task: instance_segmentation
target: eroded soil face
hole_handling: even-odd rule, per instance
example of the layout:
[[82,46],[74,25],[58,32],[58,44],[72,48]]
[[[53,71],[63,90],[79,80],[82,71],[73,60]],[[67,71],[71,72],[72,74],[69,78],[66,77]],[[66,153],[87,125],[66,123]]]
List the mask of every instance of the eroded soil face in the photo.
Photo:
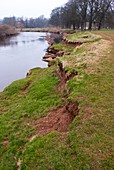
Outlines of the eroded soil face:
[[65,132],[67,131],[69,126],[72,122],[74,119],[77,114],[78,116],[78,105],[75,101],[75,103],[68,103],[67,105],[59,107],[55,110],[51,111],[47,117],[42,118],[39,120],[35,121],[30,124],[31,126],[35,126],[37,129],[37,135],[45,135],[50,132],[55,131],[61,132]]
[[[35,137],[39,135],[45,135],[53,131],[64,132],[68,131],[68,128],[70,124],[71,124],[75,117],[76,116],[77,116],[79,111],[78,108],[78,103],[76,102],[66,102],[64,105],[64,106],[59,107],[56,109],[49,112],[48,116],[45,117],[35,121],[31,122],[30,125],[34,127],[35,126],[37,130],[36,135],[31,138],[30,141],[34,140]],[[67,91],[66,96],[64,96],[65,101],[68,101],[66,100],[70,92],[69,91],[67,88],[67,82],[68,80],[73,78],[73,77],[78,75],[78,74],[77,70],[75,73],[71,73],[67,71],[65,71],[64,67],[62,62],[59,62],[58,65],[58,70],[56,70],[53,74],[53,75],[58,77],[59,79],[58,87],[57,89],[57,93],[62,94],[64,89],[65,90]]]

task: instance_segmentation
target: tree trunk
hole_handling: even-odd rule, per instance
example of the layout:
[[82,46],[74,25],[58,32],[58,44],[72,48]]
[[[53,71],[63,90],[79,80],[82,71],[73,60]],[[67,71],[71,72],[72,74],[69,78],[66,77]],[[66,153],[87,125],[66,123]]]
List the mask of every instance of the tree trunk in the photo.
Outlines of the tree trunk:
[[75,30],[75,22],[73,25],[73,30]]
[[87,29],[92,30],[92,17],[89,22],[89,28]]
[[102,17],[99,22],[98,25],[98,30],[102,29],[101,28],[103,17]]
[[89,28],[87,29],[92,30],[93,17],[93,9],[91,9],[89,22]]

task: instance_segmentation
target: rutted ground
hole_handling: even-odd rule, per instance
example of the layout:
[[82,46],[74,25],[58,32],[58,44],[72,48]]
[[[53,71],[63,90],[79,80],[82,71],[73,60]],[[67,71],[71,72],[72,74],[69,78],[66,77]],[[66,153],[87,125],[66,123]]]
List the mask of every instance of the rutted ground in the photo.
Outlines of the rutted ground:
[[[70,169],[96,169],[107,169],[113,170],[113,127],[114,99],[113,101],[114,93],[114,65],[113,67],[114,60],[113,56],[114,52],[114,45],[112,39],[114,39],[114,31],[104,32],[96,32],[96,34],[106,35],[106,40],[92,34],[83,33],[79,33],[78,36],[82,44],[78,47],[70,46],[67,47],[64,43],[53,47],[59,49],[59,55],[61,51],[63,56],[56,56],[51,63],[52,66],[46,69],[37,68],[30,71],[30,75],[25,79],[14,82],[1,93],[0,94],[0,128],[0,143],[1,147],[0,160],[0,169],[34,169],[32,170],[41,169],[59,169],[63,170]],[[75,34],[66,38],[71,42],[75,40],[77,44],[77,35]],[[110,43],[110,38],[110,34],[112,38]],[[92,41],[90,38],[92,35]]]

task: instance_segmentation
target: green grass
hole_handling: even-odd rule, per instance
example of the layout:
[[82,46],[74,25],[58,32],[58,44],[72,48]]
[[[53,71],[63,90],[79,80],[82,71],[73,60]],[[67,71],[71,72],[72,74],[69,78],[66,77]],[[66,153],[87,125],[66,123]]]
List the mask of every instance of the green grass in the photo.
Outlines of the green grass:
[[[17,160],[29,138],[34,135],[35,131],[35,129],[30,126],[29,127],[29,123],[47,114],[48,111],[61,104],[61,100],[60,96],[56,93],[56,89],[58,82],[58,78],[53,76],[52,74],[53,70],[53,68],[45,69],[38,69],[31,70],[32,74],[30,76],[25,79],[17,81],[13,83],[8,87],[0,94],[0,114],[1,112],[0,119],[0,134],[1,156],[1,162],[0,169],[15,169],[16,167]],[[27,86],[30,81],[31,83],[30,87],[26,90],[23,88]],[[5,141],[6,141],[10,142],[8,146],[3,146]]]
[[[92,170],[113,170],[114,165],[113,160],[114,144],[114,130],[113,126],[114,124],[113,120],[114,108],[114,65],[114,31],[99,31],[93,33],[103,36],[103,38],[112,41],[104,56],[99,49],[98,53],[93,53],[92,49],[101,45],[100,41],[96,42],[90,42],[72,50],[71,54],[63,56],[60,60],[67,62],[67,66],[64,67],[71,72],[77,70],[79,75],[68,81],[67,86],[70,92],[67,101],[78,101],[79,105],[79,115],[74,120],[69,127],[69,131],[67,133],[51,132],[50,134],[43,136],[38,136],[30,143],[29,138],[35,135],[37,130],[36,128],[29,125],[31,121],[37,120],[48,114],[48,111],[52,110],[58,106],[62,105],[63,101],[62,96],[57,93],[58,78],[52,73],[58,68],[54,66],[49,68],[43,69],[38,68],[31,70],[31,75],[24,79],[14,82],[1,93],[0,94],[0,166],[0,170],[13,170],[17,169],[17,164],[19,157],[21,161],[21,170],[44,170],[48,169],[59,170]],[[60,44],[56,47],[64,51],[64,46]],[[97,62],[93,62],[97,58],[99,55],[99,59]],[[6,146],[4,142],[9,142]],[[89,60],[92,58],[91,63]],[[70,64],[72,63],[72,68]]]
[[[91,166],[90,160],[87,156],[86,158],[86,154],[81,155],[81,149],[79,153],[78,147],[78,143],[74,146],[69,144],[70,136],[69,139],[66,141],[64,141],[62,142],[59,134],[55,132],[43,137],[39,137],[32,142],[27,145],[22,156],[23,166],[22,164],[22,169],[37,169],[37,168],[42,170],[43,169],[58,169],[62,170],[78,168],[78,169],[86,169]],[[83,158],[83,161],[79,162],[79,156],[82,160]],[[78,141],[77,138],[76,141]],[[78,159],[76,158],[77,156],[78,158]],[[29,161],[29,165],[28,163]],[[83,167],[84,165],[84,168]]]
[[77,32],[79,33],[75,33],[70,35],[66,37],[66,40],[69,42],[82,42],[80,43],[93,42],[98,41],[101,37],[97,35],[93,34],[89,32]]
[[60,51],[65,53],[69,53],[73,51],[74,47],[64,44],[60,43],[59,44],[55,44],[51,47],[54,48]]

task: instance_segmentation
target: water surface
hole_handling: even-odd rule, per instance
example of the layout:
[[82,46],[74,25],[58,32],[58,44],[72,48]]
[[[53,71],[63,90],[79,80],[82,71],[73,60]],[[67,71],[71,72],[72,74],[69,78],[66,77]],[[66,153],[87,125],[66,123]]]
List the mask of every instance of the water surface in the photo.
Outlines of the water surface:
[[25,77],[27,73],[31,68],[40,67],[42,68],[47,67],[47,63],[42,61],[42,57],[44,56],[46,48],[48,47],[48,44],[46,40],[45,39],[46,34],[45,33],[29,32],[23,32],[25,33],[20,33],[19,35],[6,40],[5,41],[0,43],[0,91],[3,91],[4,88],[14,81]]

